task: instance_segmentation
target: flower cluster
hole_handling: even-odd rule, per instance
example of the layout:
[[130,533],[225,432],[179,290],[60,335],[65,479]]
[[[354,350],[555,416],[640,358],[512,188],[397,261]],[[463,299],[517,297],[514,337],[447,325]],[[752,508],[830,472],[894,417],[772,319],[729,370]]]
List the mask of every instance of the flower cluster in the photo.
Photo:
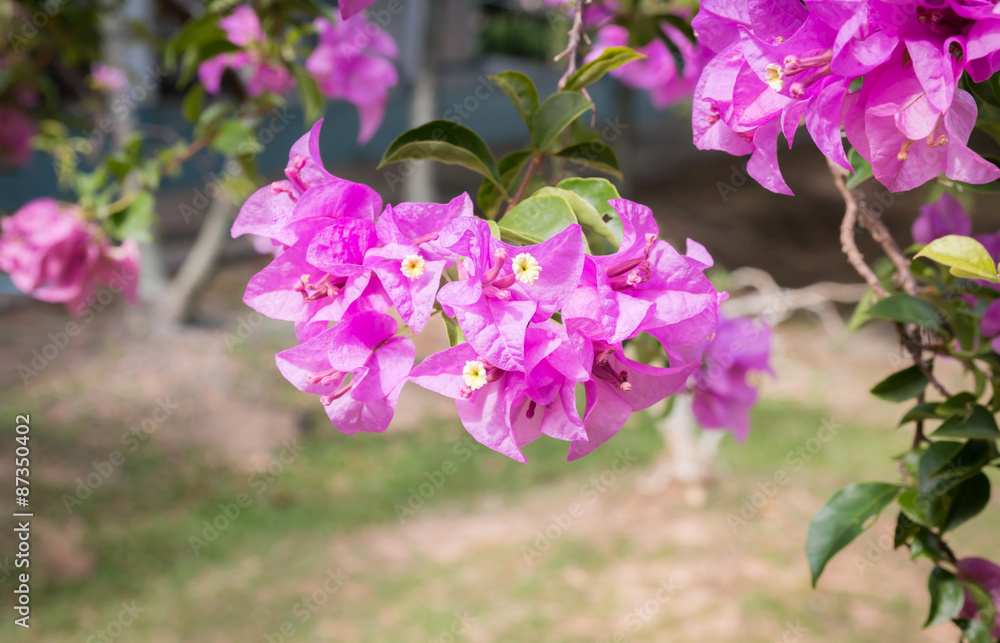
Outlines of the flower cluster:
[[[276,355],[279,369],[298,389],[318,395],[335,427],[345,433],[387,429],[402,386],[410,381],[456,400],[458,416],[477,441],[518,461],[526,461],[520,448],[543,434],[571,442],[569,459],[583,457],[613,436],[632,413],[680,391],[699,366],[702,349],[718,325],[720,296],[702,272],[713,263],[705,249],[689,239],[687,256],[658,239],[658,228],[650,209],[623,199],[610,202],[620,217],[624,233],[617,253],[601,256],[588,255],[581,227],[575,224],[537,245],[512,246],[493,236],[489,223],[474,216],[471,200],[464,194],[445,204],[405,203],[385,207],[371,188],[332,176],[322,167],[318,146],[321,121],[292,147],[285,179],[263,188],[245,203],[233,228],[233,235],[252,234],[272,240],[277,257],[249,282],[244,301],[271,318],[294,321],[300,345]],[[398,318],[414,334],[440,313],[465,340],[414,365],[414,344],[400,332]],[[647,366],[627,358],[622,342],[643,332],[657,338],[669,357],[670,367]],[[577,405],[577,387],[581,384],[586,397],[582,416]]]
[[115,285],[121,288],[129,300],[135,302],[139,268],[137,243],[130,240],[117,247],[111,245],[95,222],[85,220],[78,207],[46,198],[40,198],[27,203],[12,215],[0,220],[0,270],[9,273],[15,286],[25,293],[41,301],[63,303],[72,314],[80,314],[85,310],[101,285]]
[[842,140],[841,127],[857,152],[871,164],[876,179],[893,192],[913,189],[942,173],[954,180],[980,185],[1000,178],[1000,170],[966,146],[978,115],[975,99],[957,85],[964,72],[975,82],[986,80],[1000,68],[995,34],[1000,32],[1000,14],[994,13],[994,3],[965,0],[805,0],[753,0],[744,4],[722,0],[704,0],[692,24],[702,47],[714,56],[706,65],[696,88],[693,120],[695,144],[702,149],[718,149],[737,155],[751,154],[747,172],[771,191],[790,194],[777,163],[777,138],[782,132],[790,145],[801,120],[812,138],[827,158],[850,171]]
[[220,20],[219,25],[225,32],[229,41],[241,48],[240,51],[223,53],[206,60],[199,66],[198,73],[199,78],[208,93],[215,94],[219,92],[223,73],[228,68],[236,70],[246,70],[245,77],[247,93],[254,98],[268,91],[282,95],[291,92],[295,84],[294,79],[285,65],[269,60],[263,47],[265,35],[256,12],[248,6],[241,5],[230,15]]
[[693,393],[692,410],[699,424],[708,429],[730,429],[738,440],[745,440],[750,427],[749,411],[758,399],[758,390],[747,380],[751,373],[774,373],[769,363],[772,339],[770,326],[758,324],[747,318],[729,318],[722,316],[719,322],[717,333],[708,345],[703,358],[703,365],[694,375],[689,383]]
[[[305,69],[316,81],[318,89],[328,98],[345,100],[357,106],[360,118],[359,143],[363,144],[370,140],[382,122],[390,88],[398,84],[399,74],[391,60],[398,56],[398,49],[392,37],[377,25],[368,21],[362,10],[371,2],[355,2],[341,4],[341,17],[332,22],[324,18],[317,18],[313,24],[319,35],[319,43],[305,62]],[[217,55],[203,62],[198,69],[199,78],[209,94],[219,93],[223,74],[227,68],[242,70],[248,94],[253,98],[267,92],[283,95],[293,91],[295,80],[284,63],[267,53],[267,39],[258,16],[252,8],[244,5],[236,8],[232,14],[220,20],[219,25],[226,33],[228,40],[242,49]]]

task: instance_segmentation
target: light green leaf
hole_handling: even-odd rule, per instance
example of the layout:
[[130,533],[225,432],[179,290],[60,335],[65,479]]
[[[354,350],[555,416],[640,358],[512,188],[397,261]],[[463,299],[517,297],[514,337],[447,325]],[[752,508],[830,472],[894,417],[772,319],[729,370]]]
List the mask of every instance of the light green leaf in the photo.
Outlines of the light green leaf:
[[572,207],[566,199],[558,195],[542,195],[524,200],[501,218],[498,224],[503,238],[525,245],[540,243],[558,234],[577,222]]
[[496,161],[488,146],[478,134],[468,128],[450,120],[435,120],[403,133],[388,147],[378,167],[381,168],[389,164],[412,160],[432,160],[447,164],[459,165],[475,172],[493,182],[504,197],[508,197],[507,190],[502,184]]
[[814,587],[823,570],[830,559],[862,533],[879,514],[896,496],[901,489],[898,485],[883,483],[862,483],[851,485],[836,493],[826,505],[816,514],[810,525],[807,539],[806,552],[810,567]]
[[601,79],[607,73],[633,61],[646,58],[644,54],[639,53],[628,47],[610,47],[604,50],[600,56],[579,68],[568,80],[565,87],[566,91],[578,91]]
[[585,199],[572,191],[556,187],[544,187],[534,193],[533,197],[548,195],[556,195],[564,197],[571,207],[578,223],[584,228],[585,233],[589,231],[603,240],[610,246],[617,248],[618,242],[612,231],[603,220],[596,208]]
[[593,103],[580,93],[563,91],[552,95],[543,102],[534,116],[532,123],[532,138],[535,149],[542,151],[549,151],[557,142],[563,131],[577,118],[587,111],[593,108]]
[[948,235],[933,241],[925,246],[916,256],[929,258],[950,268],[950,272],[957,277],[983,279],[996,283],[1000,283],[1000,277],[997,273],[997,266],[984,246],[973,238],[959,235]]
[[568,190],[575,193],[585,199],[595,208],[614,236],[614,250],[620,246],[623,235],[623,229],[620,217],[615,209],[610,205],[610,201],[622,198],[615,187],[608,179],[598,178],[586,178],[572,177],[559,182],[556,187]]

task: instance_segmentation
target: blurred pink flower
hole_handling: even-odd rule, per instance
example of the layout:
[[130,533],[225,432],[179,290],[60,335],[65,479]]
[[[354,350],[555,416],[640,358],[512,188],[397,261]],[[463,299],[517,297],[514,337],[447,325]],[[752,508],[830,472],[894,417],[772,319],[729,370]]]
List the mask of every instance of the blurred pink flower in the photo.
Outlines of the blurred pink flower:
[[276,64],[266,59],[259,45],[265,41],[266,36],[261,27],[257,14],[249,6],[240,6],[229,16],[220,20],[218,25],[225,30],[228,40],[243,49],[242,51],[223,53],[204,61],[198,68],[198,77],[209,94],[215,94],[219,92],[223,74],[227,68],[238,70],[245,69],[244,80],[248,95],[255,97],[267,92],[283,95],[290,93],[294,89],[295,81],[288,69],[282,64]]
[[[1000,609],[1000,567],[987,559],[971,557],[958,560],[957,565],[960,579],[973,582],[987,591],[996,606]],[[979,611],[971,595],[966,591],[965,598],[965,603],[960,614],[960,618],[979,618]],[[1000,637],[1000,615],[998,615],[993,626],[990,636],[995,639]]]
[[128,85],[128,78],[126,73],[122,69],[98,62],[93,64],[91,68],[91,79],[93,84],[96,89],[108,91],[118,91],[124,88]]
[[360,128],[358,141],[363,144],[370,140],[382,122],[390,88],[399,82],[397,67],[389,60],[398,57],[397,45],[389,34],[373,23],[369,23],[362,13],[348,19],[332,23],[320,17],[315,23],[321,42],[305,62],[306,69],[316,80],[320,91],[329,98],[345,100],[355,105],[359,111]]
[[115,248],[102,236],[96,223],[86,221],[78,207],[48,198],[40,198],[26,204],[12,215],[0,220],[0,269],[9,273],[15,286],[31,297],[48,302],[63,303],[72,314],[80,314],[86,309],[102,284],[124,293],[129,300],[136,301],[136,289],[138,281],[138,248],[133,240]]

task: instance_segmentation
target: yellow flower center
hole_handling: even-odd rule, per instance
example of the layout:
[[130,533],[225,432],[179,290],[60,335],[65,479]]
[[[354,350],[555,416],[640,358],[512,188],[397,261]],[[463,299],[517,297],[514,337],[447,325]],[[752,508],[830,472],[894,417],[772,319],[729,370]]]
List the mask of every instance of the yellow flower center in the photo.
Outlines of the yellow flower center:
[[532,255],[526,253],[520,253],[513,260],[513,272],[517,280],[532,287],[539,276],[542,268]]
[[485,386],[487,382],[485,365],[481,362],[476,360],[467,361],[463,369],[463,378],[467,386],[473,391],[477,390]]
[[412,254],[403,259],[401,263],[401,270],[402,274],[411,280],[415,280],[424,274],[426,270],[424,258],[417,254]]
[[781,91],[784,81],[784,76],[785,74],[783,68],[777,64],[772,63],[767,66],[765,72],[766,83],[775,91]]

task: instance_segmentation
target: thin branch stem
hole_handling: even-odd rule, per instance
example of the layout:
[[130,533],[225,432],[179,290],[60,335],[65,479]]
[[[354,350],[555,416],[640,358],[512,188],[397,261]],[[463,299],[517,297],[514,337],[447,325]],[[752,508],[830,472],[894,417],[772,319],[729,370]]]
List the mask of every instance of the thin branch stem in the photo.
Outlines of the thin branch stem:
[[583,29],[583,10],[584,6],[590,0],[576,0],[574,13],[573,24],[569,32],[569,42],[567,48],[555,56],[554,60],[558,62],[563,58],[568,56],[569,58],[566,71],[558,83],[558,91],[564,90],[569,79],[577,71],[577,54],[580,42],[585,37]]
[[846,183],[847,174],[845,170],[833,162],[829,161],[830,169],[837,187],[845,203],[845,213],[841,224],[840,237],[842,248],[849,262],[866,282],[875,294],[880,297],[887,297],[889,293],[884,289],[878,277],[866,262],[855,241],[855,227],[858,221],[858,201]]
[[543,154],[537,153],[532,156],[532,158],[527,168],[525,175],[514,196],[509,202],[504,214],[508,212],[520,202],[530,182],[541,163]]

